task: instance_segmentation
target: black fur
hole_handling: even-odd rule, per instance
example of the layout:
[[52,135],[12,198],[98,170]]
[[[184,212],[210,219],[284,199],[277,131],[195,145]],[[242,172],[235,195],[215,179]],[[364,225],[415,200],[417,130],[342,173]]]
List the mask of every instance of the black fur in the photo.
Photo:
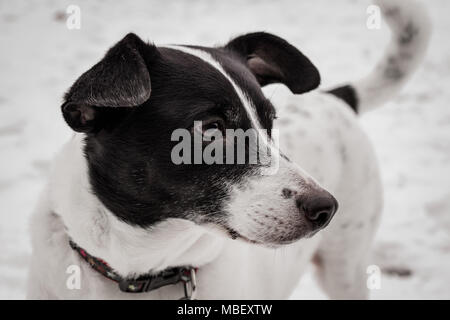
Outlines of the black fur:
[[[229,184],[238,185],[244,177],[256,174],[260,165],[243,164],[239,165],[174,164],[171,160],[171,149],[179,142],[171,141],[171,133],[178,128],[191,129],[194,121],[205,121],[212,118],[222,119],[225,127],[247,129],[252,125],[236,92],[229,81],[216,69],[201,59],[174,49],[156,47],[142,42],[136,35],[130,34],[112,48],[100,62],[80,77],[65,96],[66,100],[62,107],[64,117],[73,130],[87,132],[85,154],[87,159],[92,190],[108,209],[121,219],[131,224],[146,227],[170,217],[190,219],[197,222],[218,221],[225,213],[223,208],[230,193]],[[257,79],[239,54],[229,48],[197,48],[212,54],[256,106],[260,122],[264,128],[271,129],[274,116],[274,108],[264,96]],[[281,66],[285,65],[272,56],[270,61]],[[292,85],[293,77],[280,79]],[[272,36],[268,35],[268,41],[273,42]]]
[[357,94],[353,86],[349,85],[345,85],[328,91],[327,92],[341,99],[347,103],[355,112],[356,113],[358,113],[358,101]]

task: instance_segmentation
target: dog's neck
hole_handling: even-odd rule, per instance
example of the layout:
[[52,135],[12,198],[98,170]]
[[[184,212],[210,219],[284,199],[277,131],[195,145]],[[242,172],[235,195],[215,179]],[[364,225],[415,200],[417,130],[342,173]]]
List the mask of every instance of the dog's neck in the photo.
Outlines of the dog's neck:
[[170,267],[188,265],[199,267],[215,259],[221,251],[225,239],[210,233],[192,222],[182,219],[170,219],[146,229],[130,225],[120,220],[104,206],[92,192],[89,181],[87,164],[83,153],[84,139],[84,134],[75,134],[73,138],[66,144],[54,163],[51,180],[51,193],[52,210],[61,217],[66,228],[68,236],[91,254],[108,262],[115,271],[124,276],[137,275],[147,273],[151,270],[156,272]]

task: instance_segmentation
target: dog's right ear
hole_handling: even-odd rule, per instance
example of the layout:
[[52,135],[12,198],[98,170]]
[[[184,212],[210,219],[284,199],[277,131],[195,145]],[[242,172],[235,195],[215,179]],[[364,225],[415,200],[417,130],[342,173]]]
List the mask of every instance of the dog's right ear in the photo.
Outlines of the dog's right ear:
[[110,108],[128,108],[141,105],[149,99],[151,91],[151,83],[149,71],[146,63],[157,56],[158,52],[155,46],[143,42],[137,35],[130,33],[107,52],[103,59],[80,77],[73,85],[65,96],[65,102],[61,107],[64,119],[73,130],[80,132],[90,132],[98,130],[101,123],[101,113]]

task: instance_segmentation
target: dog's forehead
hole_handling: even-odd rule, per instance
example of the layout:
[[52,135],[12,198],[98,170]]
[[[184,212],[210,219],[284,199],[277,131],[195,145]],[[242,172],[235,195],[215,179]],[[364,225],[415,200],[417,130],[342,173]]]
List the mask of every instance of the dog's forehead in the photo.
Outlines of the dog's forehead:
[[[241,58],[232,53],[220,48],[213,48],[194,46],[183,46],[177,45],[160,48],[167,54],[170,52],[171,58],[181,65],[186,65],[186,57],[194,58],[196,62],[195,66],[190,65],[190,74],[186,75],[193,81],[199,81],[195,85],[207,81],[209,85],[202,85],[210,88],[216,87],[224,99],[227,94],[238,98],[239,103],[246,114],[246,118],[250,120],[252,127],[258,128],[267,126],[268,122],[268,115],[272,112],[273,107],[264,96],[258,83],[253,75],[248,69]],[[169,52],[164,49],[169,49]]]

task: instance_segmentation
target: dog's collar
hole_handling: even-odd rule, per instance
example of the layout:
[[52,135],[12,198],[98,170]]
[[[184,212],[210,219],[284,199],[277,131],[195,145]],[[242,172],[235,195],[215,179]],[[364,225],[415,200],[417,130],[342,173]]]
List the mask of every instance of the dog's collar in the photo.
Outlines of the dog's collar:
[[196,288],[196,274],[197,268],[189,267],[176,267],[167,269],[155,274],[145,274],[132,279],[127,279],[122,277],[109,266],[106,262],[99,258],[93,256],[88,253],[71,240],[69,240],[70,246],[95,270],[107,278],[117,283],[121,291],[131,293],[139,293],[148,292],[164,286],[176,284],[182,282],[184,286],[184,297],[180,299],[194,299]]

